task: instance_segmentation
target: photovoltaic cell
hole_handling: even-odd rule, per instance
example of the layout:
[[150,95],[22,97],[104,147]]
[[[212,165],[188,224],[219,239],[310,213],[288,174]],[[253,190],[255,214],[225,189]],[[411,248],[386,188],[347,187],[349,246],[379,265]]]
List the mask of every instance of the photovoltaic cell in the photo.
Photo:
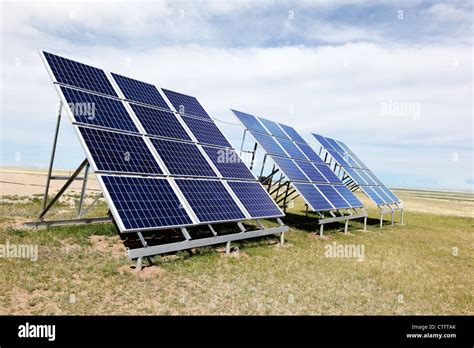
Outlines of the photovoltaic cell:
[[60,88],[66,100],[76,122],[93,126],[97,126],[138,133],[139,132],[129,114],[120,100],[105,97],[94,94],[68,88],[61,86]]
[[353,208],[363,207],[363,204],[357,198],[346,186],[342,185],[335,185],[333,186],[338,192],[351,206]]
[[183,116],[182,118],[188,127],[196,138],[199,143],[219,146],[226,147],[232,147],[225,137],[219,129],[214,122],[200,119],[192,117]]
[[260,122],[264,125],[271,135],[281,138],[289,140],[291,140],[287,134],[283,131],[277,123],[267,119],[261,118],[259,118]]
[[195,97],[183,94],[169,90],[163,89],[162,90],[165,94],[178,113],[182,114],[191,115],[203,118],[210,119],[210,117]]
[[112,86],[103,70],[58,56],[52,54],[47,52],[43,52],[47,62],[55,78],[58,83],[64,84],[95,92],[117,97],[118,96]]
[[384,200],[377,195],[377,193],[369,186],[360,186],[361,190],[367,194],[377,205],[381,205],[385,204]]
[[122,222],[125,230],[140,229],[153,229],[166,228],[176,226],[189,225],[193,223],[191,219],[181,203],[179,199],[166,179],[137,177],[115,176],[102,175],[100,177]]
[[285,158],[276,157],[272,157],[275,163],[290,181],[310,182],[309,181],[309,180],[305,175],[299,168],[291,159]]
[[99,171],[132,173],[155,174],[164,174],[141,136],[82,127],[78,127],[80,133]]
[[354,168],[348,167],[346,168],[344,168],[344,170],[350,177],[354,181],[359,185],[366,185],[364,181],[357,173]]
[[316,185],[317,187],[336,209],[342,209],[349,208],[351,207],[336,190],[332,186],[328,185]]
[[294,161],[304,173],[310,180],[312,182],[324,183],[328,183],[328,182],[324,176],[316,169],[312,163],[303,161],[295,160]]
[[384,186],[380,186],[380,189],[390,198],[393,203],[399,203],[400,201],[400,200],[391,190]]
[[171,175],[195,176],[210,177],[217,177],[210,165],[200,151],[197,145],[190,143],[186,143],[168,140],[149,138],[168,169]]
[[339,153],[334,150],[328,150],[328,151],[331,155],[337,162],[340,165],[345,168],[345,167],[349,167],[349,165],[346,161]]
[[341,181],[334,173],[329,167],[328,165],[324,164],[314,164],[314,165],[321,173],[327,180],[330,183],[340,184],[342,182]]
[[288,154],[290,158],[307,160],[306,159],[306,157],[298,148],[292,141],[284,139],[278,138],[280,139],[276,139],[276,140],[280,145]]
[[375,174],[369,170],[366,170],[366,174],[371,177],[373,181],[377,183],[377,185],[381,186],[385,185],[375,176]]
[[315,211],[327,211],[335,209],[331,204],[316,188],[314,184],[295,183],[294,185],[299,192],[302,196],[311,206]]
[[219,148],[203,146],[203,148],[215,166],[216,166],[223,178],[232,179],[244,179],[255,180],[255,178],[248,168],[241,160],[237,153],[233,150],[229,149]]
[[258,182],[245,182],[229,181],[228,184],[244,206],[252,218],[280,217],[284,215],[272,199]]
[[242,112],[234,110],[232,110],[234,113],[249,131],[261,133],[266,135],[270,135],[263,126],[258,120],[255,116]]
[[330,149],[335,150],[332,146],[326,139],[326,138],[320,135],[312,133],[312,134],[325,149],[328,150]]
[[326,136],[326,139],[331,145],[338,153],[343,154],[345,153],[344,149],[333,139],[331,138],[327,138]]
[[292,140],[298,143],[306,143],[306,142],[293,127],[288,126],[280,123],[280,126]]
[[173,113],[157,109],[136,104],[131,103],[129,104],[145,130],[146,134],[154,135],[162,137],[191,141],[191,139],[176,117]]
[[269,155],[274,155],[284,157],[289,157],[286,153],[275,140],[271,136],[267,136],[259,133],[251,132],[252,135],[256,140],[263,148]]
[[245,216],[226,189],[222,182],[213,180],[196,180],[176,179],[175,181],[201,223],[207,223],[227,221],[244,220]]
[[390,198],[377,186],[373,186],[372,188],[382,199],[386,204],[389,204],[393,203],[391,198]]
[[365,171],[361,169],[356,170],[356,171],[363,179],[369,185],[373,186],[377,185],[377,183],[373,181],[371,177],[367,175]]
[[315,163],[323,163],[322,159],[318,156],[308,144],[296,143],[298,144],[296,144],[299,148],[306,156],[309,160]]
[[112,74],[113,77],[123,94],[127,100],[134,101],[149,105],[154,106],[165,109],[170,110],[163,98],[160,94],[158,90],[154,85],[130,78],[113,73]]

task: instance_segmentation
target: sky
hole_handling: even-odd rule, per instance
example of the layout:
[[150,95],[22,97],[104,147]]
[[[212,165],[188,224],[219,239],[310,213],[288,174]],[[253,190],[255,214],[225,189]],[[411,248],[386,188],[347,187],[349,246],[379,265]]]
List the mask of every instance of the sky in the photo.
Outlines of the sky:
[[[472,191],[474,187],[473,160],[473,7],[471,1],[234,1],[95,1],[1,2],[0,46],[1,52],[0,118],[1,122],[1,166],[47,168],[54,134],[58,98],[37,51],[44,50],[88,64],[197,97],[235,147],[240,149],[243,127],[231,112],[232,108],[294,126],[311,144],[318,145],[310,133],[316,133],[344,141],[384,183],[391,187],[462,190]],[[73,169],[83,160],[84,154],[68,120],[64,117],[61,127],[55,167]]]

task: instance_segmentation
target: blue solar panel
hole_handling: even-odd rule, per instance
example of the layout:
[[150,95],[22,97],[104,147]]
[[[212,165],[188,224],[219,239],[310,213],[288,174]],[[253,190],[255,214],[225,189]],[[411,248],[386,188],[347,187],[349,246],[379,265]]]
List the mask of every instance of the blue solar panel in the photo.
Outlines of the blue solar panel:
[[264,135],[259,133],[251,132],[252,136],[253,135],[256,140],[269,155],[274,155],[284,157],[288,157],[288,156],[284,150],[280,147],[273,137]]
[[400,200],[391,190],[384,186],[380,186],[380,189],[390,198],[393,203],[399,203],[400,201]]
[[289,136],[283,131],[277,123],[263,118],[259,118],[260,122],[264,125],[270,134],[276,137],[282,138],[284,139],[291,140]]
[[393,203],[393,200],[384,193],[378,186],[371,187],[382,199],[386,204],[390,204]]
[[235,202],[221,181],[209,180],[196,180],[176,179],[175,181],[201,223],[207,223],[240,220],[244,220],[246,217]]
[[208,119],[211,119],[207,113],[195,97],[183,94],[169,90],[163,89],[162,90],[165,94],[178,113],[182,114],[191,115]]
[[62,57],[51,54],[47,52],[43,52],[47,62],[55,78],[58,83],[64,84],[99,93],[106,94],[111,96],[118,97],[115,91],[103,70],[67,59]]
[[315,166],[327,180],[329,183],[333,183],[338,184],[342,183],[341,181],[334,173],[329,167],[328,165],[324,164],[314,164]]
[[188,127],[196,138],[199,143],[227,147],[232,147],[225,137],[219,129],[214,122],[210,121],[203,120],[196,118],[183,116],[182,118]]
[[335,150],[332,146],[326,139],[326,138],[320,135],[312,133],[312,134],[324,148],[328,150],[330,149]]
[[310,182],[309,181],[309,180],[305,175],[291,159],[285,158],[276,157],[272,157],[275,163],[290,181]]
[[373,181],[377,183],[377,185],[382,186],[384,185],[376,175],[375,177],[375,174],[369,170],[366,170],[366,174],[371,177]]
[[326,139],[331,145],[338,153],[343,154],[346,152],[334,139],[325,137],[327,138]]
[[158,90],[154,85],[130,78],[113,73],[112,75],[123,94],[127,100],[134,101],[158,107],[169,110],[169,108],[161,95]]
[[337,141],[336,139],[337,142],[343,149],[346,153],[352,153],[352,152],[348,147],[346,144],[341,141]]
[[356,162],[354,160],[352,156],[353,155],[350,155],[346,153],[345,157],[344,157],[350,166],[350,167],[355,168],[361,168],[361,166]]
[[88,149],[99,171],[133,173],[156,174],[161,174],[163,173],[144,140],[141,136],[82,127],[78,127]]
[[273,200],[258,182],[242,182],[230,181],[228,184],[249,213],[252,218],[258,218],[279,217],[284,215]]
[[366,193],[377,205],[381,205],[385,204],[384,200],[371,188],[373,187],[367,186],[361,186],[362,191]]
[[328,150],[328,151],[333,158],[335,159],[338,164],[345,168],[351,166],[347,162],[339,153],[334,150]]
[[306,156],[309,160],[315,163],[323,163],[322,159],[317,155],[311,147],[307,144],[298,143],[297,145],[299,148]]
[[255,116],[242,112],[234,110],[232,110],[234,114],[235,114],[248,130],[264,134],[269,135],[269,134]]
[[374,181],[372,179],[365,171],[360,169],[356,169],[356,171],[368,185],[373,186],[377,185],[378,184]]
[[363,207],[363,204],[357,198],[346,186],[342,185],[337,185],[333,186],[338,192],[351,206],[353,208]]
[[354,154],[350,154],[350,157],[352,157],[352,159],[356,162],[358,167],[365,169],[368,169],[366,165]]
[[145,130],[146,134],[154,135],[162,137],[185,140],[191,141],[192,140],[178,120],[174,113],[161,110],[136,104],[130,103],[131,107]]
[[288,154],[290,158],[301,159],[306,160],[306,157],[298,148],[292,141],[279,138],[280,139],[275,139],[280,145]]
[[300,143],[306,143],[306,142],[293,127],[288,126],[280,123],[280,126],[293,141]]
[[112,203],[118,214],[119,221],[123,223],[124,231],[134,229],[152,229],[167,228],[176,226],[189,225],[193,223],[168,181],[165,179],[137,177],[115,176],[108,176],[104,175],[100,177],[104,184]]
[[316,188],[313,184],[301,184],[299,183],[294,185],[299,192],[302,196],[311,206],[313,210],[318,211],[325,211],[332,210],[335,208],[331,204]]
[[349,168],[344,168],[344,170],[357,185],[366,185],[364,180],[359,176],[355,170],[355,169],[348,167]]
[[331,203],[336,209],[340,209],[351,208],[350,204],[346,202],[343,198],[332,186],[328,185],[316,185],[317,187],[322,193]]
[[186,143],[168,140],[150,138],[153,145],[168,169],[171,175],[195,176],[210,177],[217,177],[213,170],[199,149],[197,145],[190,143]]
[[294,161],[300,168],[304,173],[310,180],[311,182],[326,183],[328,182],[324,176],[316,169],[312,163],[303,161],[295,160]]
[[84,124],[121,130],[133,132],[139,132],[132,119],[121,101],[114,99],[63,87],[60,87],[63,94],[73,115],[76,122]]
[[221,174],[223,178],[232,179],[249,179],[254,180],[256,179],[234,150],[228,149],[211,147],[203,146],[203,148],[213,163],[217,168]]

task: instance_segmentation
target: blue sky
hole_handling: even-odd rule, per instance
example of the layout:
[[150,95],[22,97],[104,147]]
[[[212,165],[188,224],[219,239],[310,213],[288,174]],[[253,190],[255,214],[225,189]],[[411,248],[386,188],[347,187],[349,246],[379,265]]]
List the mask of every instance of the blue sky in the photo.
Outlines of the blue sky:
[[[1,166],[47,167],[55,121],[57,97],[36,50],[41,49],[67,56],[92,65],[196,96],[212,116],[229,123],[218,123],[235,147],[239,147],[243,129],[228,109],[234,108],[293,125],[312,143],[311,131],[345,141],[388,186],[468,190],[473,189],[473,112],[472,1],[427,2],[419,1],[264,1],[92,2],[1,2]],[[56,165],[60,168],[74,168],[84,156],[68,120],[63,119]]]

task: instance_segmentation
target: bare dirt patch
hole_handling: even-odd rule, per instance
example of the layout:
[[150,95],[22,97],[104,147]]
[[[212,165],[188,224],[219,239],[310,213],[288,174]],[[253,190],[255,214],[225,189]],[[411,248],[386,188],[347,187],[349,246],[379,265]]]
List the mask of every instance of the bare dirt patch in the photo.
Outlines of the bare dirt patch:
[[113,236],[113,237],[97,235],[90,236],[90,240],[94,249],[102,253],[110,253],[113,257],[120,258],[125,256],[126,252],[125,246],[123,244],[119,236]]

